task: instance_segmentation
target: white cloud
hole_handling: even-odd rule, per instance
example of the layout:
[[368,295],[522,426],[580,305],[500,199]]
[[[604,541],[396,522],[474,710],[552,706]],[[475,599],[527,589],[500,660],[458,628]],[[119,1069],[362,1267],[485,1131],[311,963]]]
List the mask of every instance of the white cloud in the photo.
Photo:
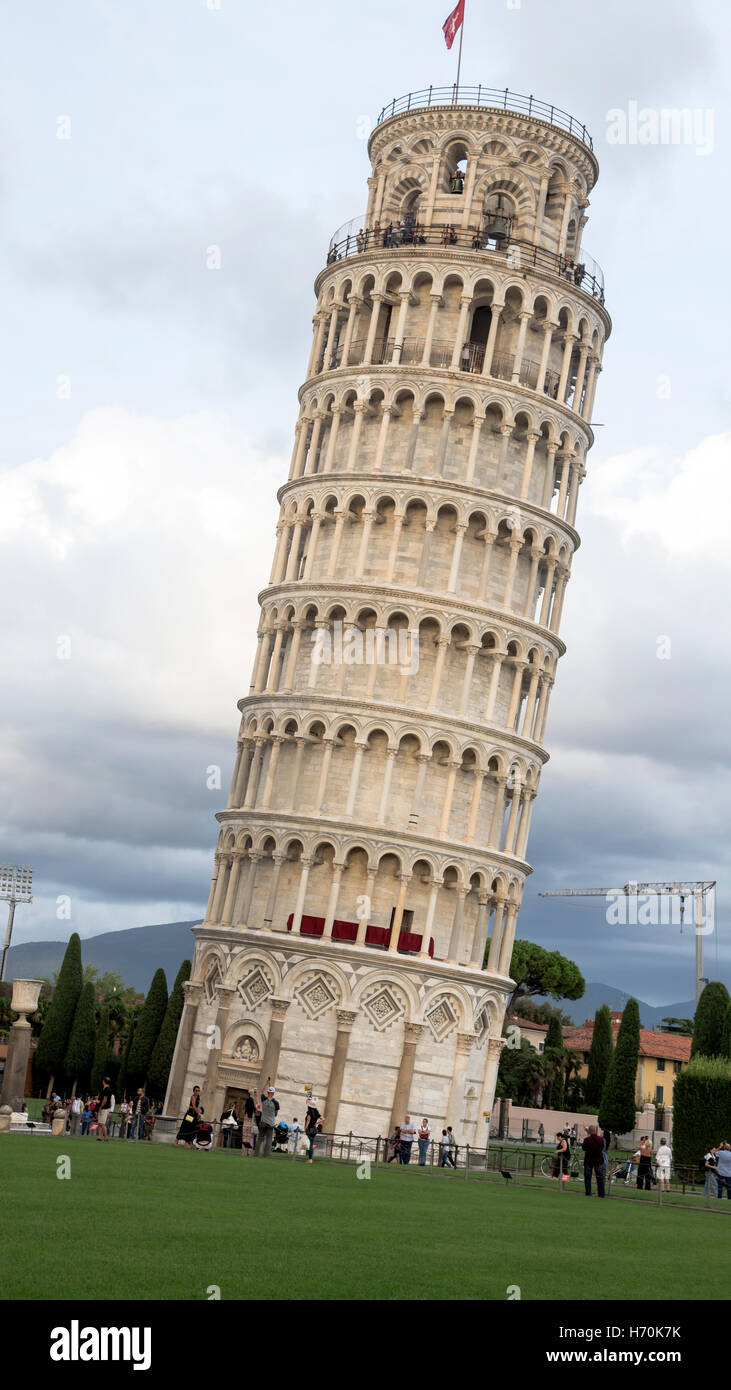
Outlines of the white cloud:
[[[277,510],[273,483],[284,478],[284,460],[265,456],[222,415],[198,414],[168,421],[142,417],[110,407],[87,414],[71,441],[51,454],[0,475],[0,572],[4,591],[10,594],[10,641],[15,654],[15,697],[9,703],[41,711],[47,700],[69,713],[175,727],[231,729],[236,699],[247,691],[258,612],[255,595],[270,570]],[[59,636],[70,640],[70,660],[56,657]]]

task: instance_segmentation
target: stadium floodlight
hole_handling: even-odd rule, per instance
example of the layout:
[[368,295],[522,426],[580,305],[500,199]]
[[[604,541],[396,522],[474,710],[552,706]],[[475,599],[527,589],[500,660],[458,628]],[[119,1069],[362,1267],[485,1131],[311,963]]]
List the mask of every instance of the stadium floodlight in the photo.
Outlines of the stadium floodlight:
[[32,869],[28,867],[8,866],[0,866],[0,899],[9,902],[9,911],[7,929],[0,959],[0,982],[4,981],[6,960],[11,940],[15,907],[17,902],[32,903]]

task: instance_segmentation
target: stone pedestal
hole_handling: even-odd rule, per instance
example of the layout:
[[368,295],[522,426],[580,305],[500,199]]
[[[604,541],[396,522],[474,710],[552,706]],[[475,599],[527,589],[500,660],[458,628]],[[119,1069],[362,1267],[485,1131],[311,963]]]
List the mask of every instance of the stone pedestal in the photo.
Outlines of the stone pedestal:
[[10,1105],[4,1104],[0,1106],[0,1133],[9,1132],[12,1118],[12,1109]]
[[11,1008],[20,1015],[10,1030],[2,1090],[0,1094],[0,1104],[10,1105],[11,1110],[22,1111],[25,1093],[25,1084],[31,1039],[31,1026],[27,1020],[27,1014],[35,1012],[43,982],[39,980],[14,980],[13,985]]

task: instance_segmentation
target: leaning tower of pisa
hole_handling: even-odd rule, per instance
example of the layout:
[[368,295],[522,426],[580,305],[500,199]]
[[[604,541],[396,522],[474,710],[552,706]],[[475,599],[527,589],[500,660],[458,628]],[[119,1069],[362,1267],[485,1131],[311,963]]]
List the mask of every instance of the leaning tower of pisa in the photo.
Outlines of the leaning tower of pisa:
[[206,919],[195,931],[195,952],[166,1102],[167,1114],[179,1113],[193,1083],[203,1085],[208,1116],[271,1075],[286,1117],[303,1116],[303,1088],[313,1085],[329,1132],[382,1136],[407,1111],[453,1126],[463,1142],[483,1142],[494,1094],[514,937],[525,879],[531,810],[539,787],[551,690],[561,651],[560,620],[578,536],[575,521],[604,341],[610,329],[600,271],[581,244],[589,195],[599,172],[587,130],[562,110],[506,91],[460,88],[412,93],[384,109],[370,138],[367,210],[335,233],[317,277],[313,343],[303,382],[289,476],[279,489],[280,512],[272,570],[262,593],[258,646],[249,693],[242,700],[237,756],[228,805],[222,812]]

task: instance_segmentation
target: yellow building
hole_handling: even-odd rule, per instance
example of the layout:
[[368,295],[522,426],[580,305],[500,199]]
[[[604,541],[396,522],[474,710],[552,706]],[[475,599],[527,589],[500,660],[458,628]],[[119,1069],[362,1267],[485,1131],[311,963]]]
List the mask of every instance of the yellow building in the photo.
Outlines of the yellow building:
[[[641,1029],[636,1092],[637,1108],[642,1109],[643,1103],[649,1101],[656,1105],[672,1105],[675,1078],[687,1064],[690,1059],[691,1037]],[[593,1036],[594,1020],[585,1020],[584,1024],[574,1028],[568,1027],[563,1029],[564,1046],[583,1054],[583,1061],[578,1074],[583,1078],[587,1077],[589,1054]],[[620,1011],[611,1011],[613,1039],[615,1044],[622,1016]]]

